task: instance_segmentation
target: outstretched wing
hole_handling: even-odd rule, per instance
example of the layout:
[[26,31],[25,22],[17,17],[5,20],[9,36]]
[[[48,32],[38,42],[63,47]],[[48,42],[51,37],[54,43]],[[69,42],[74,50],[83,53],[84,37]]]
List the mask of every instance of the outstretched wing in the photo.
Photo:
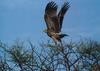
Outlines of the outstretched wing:
[[59,33],[61,31],[63,20],[65,14],[68,10],[69,8],[69,4],[70,3],[66,2],[62,5],[61,9],[58,14],[59,22]]
[[55,23],[57,22],[56,18],[57,20],[57,7],[56,3],[55,3],[52,1],[48,3],[45,9],[45,13],[44,17],[47,27],[48,30],[55,32],[56,28],[55,27]]

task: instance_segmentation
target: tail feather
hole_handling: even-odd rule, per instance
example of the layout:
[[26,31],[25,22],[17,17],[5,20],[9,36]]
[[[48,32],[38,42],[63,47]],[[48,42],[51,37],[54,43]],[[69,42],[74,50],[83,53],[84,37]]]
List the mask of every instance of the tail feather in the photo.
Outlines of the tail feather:
[[62,38],[69,35],[65,34],[60,34],[60,36],[59,34],[60,38]]

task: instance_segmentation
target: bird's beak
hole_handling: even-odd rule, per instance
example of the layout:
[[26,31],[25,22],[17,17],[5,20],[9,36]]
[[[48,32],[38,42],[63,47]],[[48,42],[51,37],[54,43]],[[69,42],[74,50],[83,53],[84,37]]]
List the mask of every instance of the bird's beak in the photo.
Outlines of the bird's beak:
[[46,33],[47,33],[47,29],[46,29],[44,30],[42,31]]

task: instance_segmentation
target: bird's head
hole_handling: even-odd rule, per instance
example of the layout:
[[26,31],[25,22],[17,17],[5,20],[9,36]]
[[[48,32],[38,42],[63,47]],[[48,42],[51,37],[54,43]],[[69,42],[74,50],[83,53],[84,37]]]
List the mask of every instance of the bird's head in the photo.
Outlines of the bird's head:
[[46,33],[47,33],[47,29],[46,29],[44,30],[42,31]]

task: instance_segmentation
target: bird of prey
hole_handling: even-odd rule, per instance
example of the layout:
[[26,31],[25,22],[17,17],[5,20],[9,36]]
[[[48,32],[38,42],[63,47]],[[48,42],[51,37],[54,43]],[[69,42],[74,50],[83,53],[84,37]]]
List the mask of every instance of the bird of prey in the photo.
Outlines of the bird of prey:
[[61,42],[61,38],[65,37],[63,36],[69,36],[66,34],[62,34],[60,33],[61,31],[62,26],[65,13],[68,11],[69,7],[69,3],[67,2],[64,3],[61,8],[59,12],[57,14],[57,9],[58,7],[56,3],[52,1],[48,3],[45,9],[44,19],[46,23],[47,29],[44,30],[45,34],[46,32],[48,36],[52,38],[56,45],[58,43],[56,42]]

